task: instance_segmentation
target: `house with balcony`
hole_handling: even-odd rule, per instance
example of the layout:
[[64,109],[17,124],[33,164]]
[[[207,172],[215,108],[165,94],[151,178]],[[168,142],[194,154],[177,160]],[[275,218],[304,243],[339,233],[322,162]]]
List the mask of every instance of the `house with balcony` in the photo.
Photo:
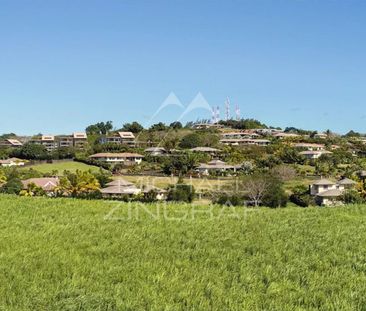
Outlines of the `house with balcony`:
[[321,151],[325,150],[325,146],[324,144],[308,143],[295,143],[291,145],[293,146],[293,147],[298,149],[302,149],[310,151]]
[[221,134],[222,139],[252,139],[259,138],[260,136],[260,135],[252,131],[240,131],[238,132],[229,132]]
[[132,165],[141,164],[142,160],[143,160],[144,156],[136,153],[99,153],[97,154],[92,155],[88,158],[90,158],[94,160],[111,164],[115,164]]
[[0,148],[14,148],[21,147],[23,145],[19,140],[15,139],[7,139],[0,141]]
[[63,147],[73,147],[79,149],[83,149],[85,146],[87,142],[87,134],[84,132],[75,132],[70,135],[65,135],[57,136],[56,138],[58,145],[58,147],[62,148]]
[[101,138],[100,142],[103,144],[108,143],[113,143],[126,145],[134,147],[136,144],[136,140],[135,135],[131,132],[116,132],[111,135],[107,136]]
[[38,143],[44,146],[47,150],[47,151],[51,152],[58,148],[58,143],[55,139],[55,136],[51,135],[42,135]]
[[314,160],[318,159],[323,155],[328,155],[332,154],[332,152],[324,150],[318,151],[312,151],[306,150],[308,151],[303,151],[299,153],[299,154],[303,156],[307,159],[310,160]]
[[266,146],[270,144],[271,143],[270,140],[264,139],[252,139],[238,138],[236,139],[222,139],[221,138],[220,143],[227,145],[236,146],[248,146],[252,145],[259,146]]

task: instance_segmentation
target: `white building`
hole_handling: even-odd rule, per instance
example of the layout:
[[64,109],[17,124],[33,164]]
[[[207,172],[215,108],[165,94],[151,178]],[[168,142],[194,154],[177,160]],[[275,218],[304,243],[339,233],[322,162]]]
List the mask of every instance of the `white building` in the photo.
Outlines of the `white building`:
[[145,156],[135,153],[99,153],[97,154],[91,155],[89,158],[99,161],[108,163],[113,164],[126,164],[124,165],[140,164]]
[[11,158],[4,160],[0,160],[0,166],[6,167],[17,166],[24,166],[25,164],[25,160],[23,160],[16,158]]
[[310,194],[316,197],[316,202],[320,205],[330,206],[331,205],[337,205],[342,204],[340,198],[344,193],[344,191],[353,188],[356,182],[347,178],[345,178],[340,180],[336,183],[327,179],[321,179],[313,183],[310,187]]
[[314,160],[319,158],[323,155],[330,154],[332,154],[332,152],[323,150],[324,151],[311,151],[307,150],[309,151],[305,151],[298,153],[303,156],[307,159],[310,160]]

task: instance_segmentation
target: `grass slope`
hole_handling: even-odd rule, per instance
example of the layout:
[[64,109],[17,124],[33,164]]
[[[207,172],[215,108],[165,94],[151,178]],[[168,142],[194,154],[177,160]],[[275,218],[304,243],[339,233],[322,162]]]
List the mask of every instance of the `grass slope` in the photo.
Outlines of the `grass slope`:
[[80,162],[69,161],[65,161],[63,162],[48,163],[42,164],[38,164],[30,166],[25,167],[27,168],[31,168],[38,171],[42,173],[49,173],[53,171],[54,170],[56,170],[61,174],[66,170],[73,172],[77,170],[88,171],[86,170],[98,171],[99,169],[98,167],[90,165],[85,164]]
[[[211,213],[197,213],[193,221],[192,216],[192,206],[174,205],[165,208],[166,215],[172,218],[188,213],[185,220],[156,219],[140,209],[139,217],[126,217],[135,214],[137,207],[130,209],[124,204],[114,209],[114,213],[109,213],[116,203],[99,201],[83,201],[68,199],[23,198],[9,196],[0,196],[0,310],[287,310],[362,310],[366,304],[366,206],[334,208],[323,208],[268,210],[237,210],[238,219],[229,208],[224,211],[217,208],[211,212],[216,218],[209,217]],[[151,205],[148,210],[156,214],[156,206]]]

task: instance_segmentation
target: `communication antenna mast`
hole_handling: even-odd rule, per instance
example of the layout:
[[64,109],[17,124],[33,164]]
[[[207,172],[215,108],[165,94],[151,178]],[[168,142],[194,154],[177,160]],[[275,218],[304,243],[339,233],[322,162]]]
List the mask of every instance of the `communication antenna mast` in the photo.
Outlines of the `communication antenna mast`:
[[225,112],[226,120],[227,122],[230,118],[230,102],[228,97],[225,103]]
[[241,118],[240,113],[240,109],[238,105],[236,105],[235,114],[236,112],[236,120],[239,121],[240,121]]
[[217,124],[220,120],[220,108],[221,107],[217,106],[216,113],[216,122]]
[[216,108],[217,107],[212,107],[212,123],[215,124],[216,122],[217,115]]

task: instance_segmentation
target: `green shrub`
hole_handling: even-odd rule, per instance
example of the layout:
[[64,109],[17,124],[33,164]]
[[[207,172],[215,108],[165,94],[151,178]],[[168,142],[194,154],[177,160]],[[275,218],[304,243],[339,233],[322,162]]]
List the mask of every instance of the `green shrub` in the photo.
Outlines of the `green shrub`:
[[195,190],[193,186],[185,184],[179,184],[179,183],[169,189],[167,199],[168,201],[183,202],[191,203],[194,199],[195,194]]

